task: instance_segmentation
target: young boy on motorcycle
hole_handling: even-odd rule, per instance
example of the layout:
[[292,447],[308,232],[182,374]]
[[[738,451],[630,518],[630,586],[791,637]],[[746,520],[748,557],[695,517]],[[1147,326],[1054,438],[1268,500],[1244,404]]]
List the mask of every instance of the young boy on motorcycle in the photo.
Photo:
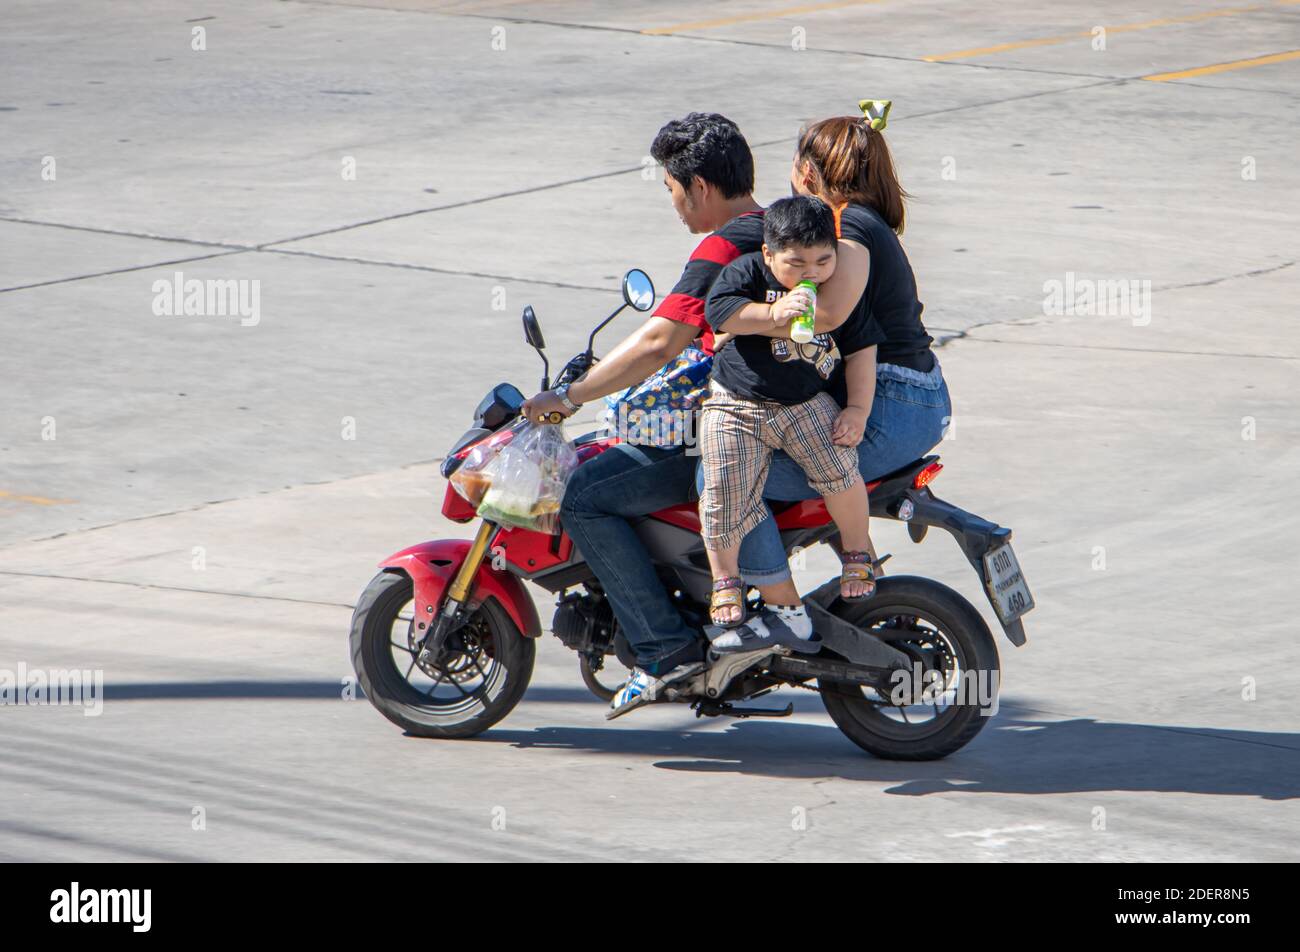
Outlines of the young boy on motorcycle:
[[[797,293],[801,281],[819,285],[830,278],[836,266],[836,222],[830,206],[814,196],[796,196],[775,202],[765,214],[763,250],[740,257],[722,270],[708,297],[705,317],[714,331],[737,335],[715,355],[709,394],[699,413],[704,481],[700,502],[702,533],[714,579],[710,613],[715,626],[709,632],[715,650],[735,652],[774,642],[801,651],[817,651],[810,620],[802,604],[769,605],[763,616],[745,624],[744,586],[738,567],[739,542],[768,515],[761,494],[774,450],[782,449],[800,464],[814,489],[821,493],[843,539],[841,597],[854,602],[874,592],[866,487],[859,471],[856,446],[861,442],[875,390],[874,348],[885,336],[865,311],[801,344],[790,338],[790,322],[811,307],[809,295]],[[842,381],[848,394],[842,411],[832,393]]]

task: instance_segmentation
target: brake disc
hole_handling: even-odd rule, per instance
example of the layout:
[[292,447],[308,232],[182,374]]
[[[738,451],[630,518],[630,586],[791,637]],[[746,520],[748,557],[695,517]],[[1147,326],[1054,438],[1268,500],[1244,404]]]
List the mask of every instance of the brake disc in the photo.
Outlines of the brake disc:
[[475,617],[447,636],[450,647],[444,647],[440,660],[432,663],[418,661],[419,650],[413,627],[408,630],[408,644],[417,658],[417,667],[432,680],[449,680],[456,683],[464,683],[481,674],[482,658],[492,659],[494,655],[491,649],[491,637],[483,629],[483,619]]
[[[914,667],[919,664],[922,680],[931,671],[940,672],[946,690],[955,660],[940,630],[919,625],[915,616],[892,616],[885,627],[879,630],[879,637],[891,646],[907,655],[913,662]],[[903,707],[915,702],[910,696],[903,703]],[[886,696],[884,703],[893,706],[891,701]]]

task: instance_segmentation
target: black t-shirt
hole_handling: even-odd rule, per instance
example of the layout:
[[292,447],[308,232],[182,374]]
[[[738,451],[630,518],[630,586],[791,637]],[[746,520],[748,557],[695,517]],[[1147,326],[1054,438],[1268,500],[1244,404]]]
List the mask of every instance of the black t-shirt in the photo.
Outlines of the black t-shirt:
[[[835,331],[816,335],[808,344],[757,334],[739,335],[715,354],[712,375],[725,389],[743,398],[792,405],[805,402],[822,390],[843,394],[844,358],[886,339],[877,324],[860,309]],[[744,255],[726,266],[713,284],[706,304],[706,318],[715,332],[740,308],[751,302],[772,302],[787,292],[765,265],[760,251]]]
[[927,333],[921,320],[923,305],[918,299],[913,271],[896,234],[873,208],[849,203],[838,215],[840,237],[858,242],[870,253],[870,270],[862,301],[886,337],[877,350],[877,362],[900,365],[922,372],[933,370],[934,359],[930,349],[933,338]]
[[722,228],[703,239],[692,253],[677,283],[656,309],[653,315],[699,327],[702,336],[701,347],[707,353],[713,353],[713,334],[705,318],[705,303],[709,290],[724,267],[741,255],[760,250],[763,243],[763,210],[741,214],[725,223]]

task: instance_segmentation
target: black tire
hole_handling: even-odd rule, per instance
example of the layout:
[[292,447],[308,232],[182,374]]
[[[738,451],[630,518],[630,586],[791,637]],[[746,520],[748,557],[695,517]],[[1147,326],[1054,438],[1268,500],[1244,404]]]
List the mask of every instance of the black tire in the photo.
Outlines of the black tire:
[[[433,683],[432,694],[421,692],[409,679],[415,664],[403,675],[394,652],[402,646],[391,640],[404,607],[413,603],[413,584],[406,574],[383,572],[374,578],[363,593],[354,612],[350,637],[350,649],[355,672],[366,697],[385,717],[414,736],[450,739],[473,737],[505,718],[521,699],[530,681],[536,650],[532,639],[525,638],[497,602],[489,598],[475,613],[465,630],[471,632],[479,649],[456,656],[474,663],[481,681],[481,687],[467,693],[456,678],[440,668],[436,673],[463,696],[442,700],[438,699],[439,679],[418,674]],[[481,667],[484,657],[489,661],[487,668]]]
[[[974,703],[952,704],[928,722],[908,723],[897,719],[908,710],[867,695],[861,686],[823,680],[819,684],[824,705],[838,728],[856,745],[882,759],[913,761],[941,759],[967,745],[983,727],[996,707],[996,694],[1000,673],[998,654],[990,630],[974,607],[957,592],[934,580],[909,576],[891,576],[880,579],[875,596],[859,603],[834,602],[830,611],[859,628],[878,628],[887,641],[917,644],[926,641],[943,644],[944,658],[953,657],[962,672],[988,672],[975,685]],[[892,621],[916,618],[923,624],[897,629],[887,627]],[[933,630],[943,634],[943,640],[932,637]]]

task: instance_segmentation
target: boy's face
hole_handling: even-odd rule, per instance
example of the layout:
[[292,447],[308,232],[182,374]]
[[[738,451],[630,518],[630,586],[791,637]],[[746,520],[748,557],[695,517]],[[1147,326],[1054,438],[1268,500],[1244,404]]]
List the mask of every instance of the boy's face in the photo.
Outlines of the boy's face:
[[779,283],[789,290],[802,281],[811,281],[819,286],[832,276],[836,264],[836,251],[833,245],[823,245],[804,247],[792,245],[774,253],[765,243],[762,248],[764,261]]

